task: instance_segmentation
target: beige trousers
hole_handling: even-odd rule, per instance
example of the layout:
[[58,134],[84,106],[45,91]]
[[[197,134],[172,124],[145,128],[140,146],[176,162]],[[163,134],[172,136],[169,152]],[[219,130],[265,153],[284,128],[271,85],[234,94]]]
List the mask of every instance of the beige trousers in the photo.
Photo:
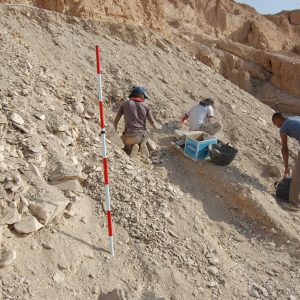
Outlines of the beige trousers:
[[125,146],[124,150],[125,150],[126,153],[130,155],[132,148],[133,145],[137,144],[141,146],[141,145],[146,144],[148,136],[147,132],[143,132],[139,133],[124,133],[121,138]]
[[295,163],[292,174],[292,178],[289,195],[289,202],[291,202],[297,205],[300,205],[299,192],[300,194],[300,152],[299,150]]

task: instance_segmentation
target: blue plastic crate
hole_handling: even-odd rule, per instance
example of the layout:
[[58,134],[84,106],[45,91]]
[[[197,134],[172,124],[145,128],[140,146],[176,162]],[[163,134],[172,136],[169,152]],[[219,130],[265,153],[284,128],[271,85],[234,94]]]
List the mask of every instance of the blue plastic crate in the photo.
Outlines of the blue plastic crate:
[[199,141],[193,138],[187,136],[186,138],[184,150],[184,155],[190,158],[195,161],[202,160],[204,160],[208,155],[208,146],[212,144],[217,144],[217,139],[212,139],[201,141]]

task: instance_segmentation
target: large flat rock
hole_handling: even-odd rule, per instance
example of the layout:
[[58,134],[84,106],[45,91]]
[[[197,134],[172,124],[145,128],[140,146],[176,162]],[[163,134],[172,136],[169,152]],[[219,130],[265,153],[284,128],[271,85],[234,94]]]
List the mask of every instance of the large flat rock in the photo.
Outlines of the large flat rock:
[[71,164],[64,163],[66,164],[61,163],[59,164],[58,164],[56,168],[52,173],[50,176],[50,181],[61,181],[66,180],[79,179],[81,174],[81,170],[76,166]]
[[17,232],[26,234],[35,232],[42,228],[43,226],[35,217],[31,216],[25,216],[21,218],[20,222],[18,222],[14,224],[14,228]]
[[58,189],[62,191],[63,191],[82,192],[82,188],[78,180],[77,179],[73,179],[71,180],[55,181],[50,184],[54,186]]
[[32,187],[25,196],[28,200],[29,204],[29,209],[32,215],[37,218],[39,222],[43,224],[47,224],[53,220],[53,218],[62,214],[69,203],[69,200],[63,195],[61,191],[54,187],[48,184],[43,178],[36,176],[32,176],[31,171],[25,174]]
[[58,197],[54,199],[52,198],[38,198],[30,201],[29,208],[31,212],[41,223],[46,224],[47,224],[53,220],[56,216],[61,215],[64,211],[69,202],[66,198],[62,197]]

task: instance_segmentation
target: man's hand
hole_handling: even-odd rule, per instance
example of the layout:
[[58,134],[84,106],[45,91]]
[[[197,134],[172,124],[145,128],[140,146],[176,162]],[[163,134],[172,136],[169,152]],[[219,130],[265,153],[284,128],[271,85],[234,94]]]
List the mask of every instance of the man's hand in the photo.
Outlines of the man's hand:
[[147,115],[147,118],[150,123],[153,127],[153,128],[158,129],[162,129],[162,125],[161,125],[155,121],[151,110],[150,109]]
[[284,173],[284,177],[286,177],[290,176],[290,171],[289,167],[286,167]]
[[156,122],[155,127],[156,129],[161,130],[162,129],[162,125],[157,123]]
[[188,118],[189,117],[185,114],[181,119],[181,123],[184,123],[182,124],[186,123],[186,121]]

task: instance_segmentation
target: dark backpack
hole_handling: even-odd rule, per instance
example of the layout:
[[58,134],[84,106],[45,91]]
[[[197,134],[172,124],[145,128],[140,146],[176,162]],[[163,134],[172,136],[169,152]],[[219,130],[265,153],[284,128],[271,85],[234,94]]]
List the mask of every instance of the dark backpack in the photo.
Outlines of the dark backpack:
[[276,182],[275,184],[276,190],[276,196],[280,199],[288,202],[289,200],[289,193],[291,181],[291,177],[284,177],[280,182]]

